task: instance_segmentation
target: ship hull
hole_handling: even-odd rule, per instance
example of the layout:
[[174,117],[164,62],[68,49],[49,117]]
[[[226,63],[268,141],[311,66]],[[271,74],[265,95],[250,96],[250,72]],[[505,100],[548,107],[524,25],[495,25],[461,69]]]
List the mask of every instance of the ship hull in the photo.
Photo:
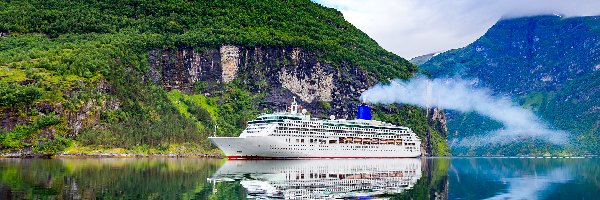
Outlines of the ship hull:
[[293,141],[307,141],[311,139],[307,137],[299,137],[297,138],[269,136],[257,136],[255,137],[209,137],[209,140],[224,152],[228,159],[311,159],[334,158],[408,158],[420,157],[420,149],[409,149],[405,146],[380,144],[342,144],[344,143],[332,144],[296,143]]
[[415,158],[419,156],[410,156],[390,157],[391,156],[385,157],[366,156],[368,155],[365,156],[354,156],[350,157],[328,156],[314,156],[292,157],[277,157],[255,156],[225,156],[230,160],[277,160],[298,159],[354,159],[373,158],[389,159],[398,158]]

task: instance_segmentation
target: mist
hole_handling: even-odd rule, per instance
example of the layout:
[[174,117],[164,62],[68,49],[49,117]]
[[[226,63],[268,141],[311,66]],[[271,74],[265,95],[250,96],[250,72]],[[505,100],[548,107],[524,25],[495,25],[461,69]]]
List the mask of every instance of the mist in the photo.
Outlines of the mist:
[[463,47],[471,43],[484,34],[497,21],[502,18],[513,18],[540,15],[549,15],[558,14],[564,17],[587,16],[593,16],[600,15],[600,1],[596,0],[491,0],[484,1],[476,0],[443,1],[435,0],[349,0],[313,0],[326,6],[335,8],[343,13],[345,19],[377,41],[382,47],[405,58],[412,58],[416,56]]
[[422,77],[414,78],[409,81],[394,80],[389,84],[375,86],[364,92],[361,96],[361,100],[366,103],[379,104],[389,104],[398,103],[415,105],[424,108],[437,107],[464,112],[476,112],[480,114],[491,118],[503,124],[504,128],[481,135],[467,138],[454,144],[458,146],[477,146],[486,145],[492,143],[498,143],[502,144],[521,140],[525,138],[539,139],[554,144],[566,144],[568,134],[564,131],[550,129],[546,124],[531,111],[523,108],[512,102],[510,98],[493,96],[490,90],[483,88],[478,88],[473,86],[475,81],[464,80],[456,78],[448,79],[429,79]]

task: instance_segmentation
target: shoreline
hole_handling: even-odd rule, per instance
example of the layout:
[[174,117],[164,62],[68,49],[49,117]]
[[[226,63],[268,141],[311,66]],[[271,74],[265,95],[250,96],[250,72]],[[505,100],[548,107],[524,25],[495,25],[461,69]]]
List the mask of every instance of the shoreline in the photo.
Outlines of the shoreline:
[[[63,158],[81,159],[92,158],[201,158],[220,159],[224,159],[227,157],[220,154],[142,154],[120,153],[110,153],[88,154],[79,153],[73,154],[58,154],[54,155],[40,154],[18,153],[6,153],[4,154],[0,154],[0,159],[5,158],[20,158],[24,159],[33,158],[46,158],[44,159]],[[421,158],[488,158],[595,158],[600,157],[599,155],[585,155],[581,156],[452,156],[448,157],[430,156],[418,157]]]
[[88,158],[208,158],[221,159],[226,158],[220,154],[129,154],[125,153],[125,154],[110,153],[90,154],[58,154],[54,155],[38,154],[32,154],[10,153],[5,154],[0,154],[0,159],[3,158],[44,158],[48,159],[57,158],[79,158],[83,159]]

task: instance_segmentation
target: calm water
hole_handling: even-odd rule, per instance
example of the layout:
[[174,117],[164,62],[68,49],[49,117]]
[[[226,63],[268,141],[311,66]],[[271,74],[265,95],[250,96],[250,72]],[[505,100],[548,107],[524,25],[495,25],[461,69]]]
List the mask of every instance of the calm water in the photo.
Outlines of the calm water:
[[427,159],[374,159],[318,160],[250,161],[230,161],[214,159],[0,159],[0,199],[232,199],[255,198],[259,199],[296,198],[325,199],[331,198],[388,199],[568,199],[600,199],[600,158],[431,158]]

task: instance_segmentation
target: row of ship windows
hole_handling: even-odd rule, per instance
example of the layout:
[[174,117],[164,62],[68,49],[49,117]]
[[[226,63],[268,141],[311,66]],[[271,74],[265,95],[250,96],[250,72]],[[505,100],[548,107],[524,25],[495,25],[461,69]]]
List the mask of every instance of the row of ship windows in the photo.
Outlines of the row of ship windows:
[[363,128],[349,128],[345,127],[325,126],[309,126],[305,125],[287,124],[280,124],[283,125],[278,127],[279,129],[298,128],[318,129],[325,130],[331,130],[331,129],[335,130],[348,131],[352,131],[373,132],[394,133],[408,133],[408,131],[401,131],[386,129],[375,129],[371,128],[367,129]]
[[[374,140],[370,138],[343,138],[341,137],[337,140],[333,139],[301,139],[297,138],[295,139],[295,143],[305,143],[316,144],[367,144],[388,145],[416,145],[416,143],[410,142],[405,143],[404,144],[402,140]],[[291,143],[293,142],[293,138],[286,138],[285,142]]]
[[279,125],[286,126],[290,126],[309,127],[319,127],[333,129],[352,129],[356,130],[373,129],[378,129],[383,128],[380,130],[389,131],[387,132],[398,131],[407,131],[405,130],[399,130],[389,129],[392,128],[396,128],[394,127],[373,127],[367,128],[347,127],[350,126],[359,126],[357,125],[349,125],[331,126],[327,126],[320,124],[313,124],[288,122],[286,123],[282,123]]
[[[285,131],[275,130],[273,136],[285,136],[306,137],[314,137],[325,138],[328,136],[321,136],[323,133],[314,132],[310,131]],[[345,134],[338,134],[347,137],[372,137],[387,138],[391,139],[395,138],[399,138],[399,136],[403,136],[405,137],[410,136],[409,134],[393,135],[383,135],[363,134],[356,134],[349,133]],[[300,135],[295,135],[295,134],[299,134]],[[332,135],[334,134],[329,134]]]
[[[347,179],[331,180],[334,181],[331,186],[336,187],[349,187],[353,188],[360,187],[364,187],[367,185],[357,184],[355,183],[364,183],[365,179],[368,179],[368,181],[372,186],[389,185],[405,185],[409,181],[411,177],[415,176],[415,173],[406,173],[401,176],[386,176],[380,177],[376,175],[364,174],[358,174],[354,175],[350,174],[344,177]],[[327,176],[320,178],[314,174],[312,179],[307,173],[303,178],[301,174],[286,174],[286,180],[275,183],[274,186],[278,188],[283,186],[284,187],[289,188],[289,186],[301,186],[297,189],[303,189],[302,186],[322,186],[322,182],[315,182],[317,185],[310,184],[314,181],[318,181],[325,178],[332,179],[339,177],[340,176],[332,177]],[[292,177],[299,176],[295,179]],[[285,192],[291,192],[290,190]]]
[[316,134],[329,134],[357,136],[358,135],[372,135],[372,136],[376,135],[382,137],[389,137],[406,136],[410,136],[410,134],[389,134],[374,132],[376,133],[370,132],[363,132],[343,131],[329,131],[325,130],[321,131],[317,130],[310,130],[299,128],[301,129],[278,129],[274,130],[274,132],[279,133],[295,133]]
[[[330,186],[335,187],[363,188],[373,188],[373,186],[379,187],[382,185],[405,185],[410,181],[406,180],[414,176],[414,174],[408,174],[402,177],[385,177],[381,178],[377,177],[373,177],[365,174],[363,177],[359,174],[353,177],[351,176],[345,179],[331,180],[336,182]],[[316,185],[312,185],[311,182],[318,181],[323,178],[315,177],[311,179],[306,175],[303,179],[300,174],[297,179],[293,179],[291,175],[288,180],[275,183],[274,186],[278,188],[288,188],[305,189],[311,186],[318,188],[322,187],[322,182],[315,182]],[[370,186],[360,184],[361,183],[374,184]],[[335,177],[328,177],[328,176],[324,178],[330,179],[335,179]],[[294,191],[284,191],[288,193]],[[328,190],[335,190],[335,188],[331,189]],[[365,183],[366,180],[369,183]]]
[[374,174],[368,173],[346,174],[324,174],[310,173],[305,176],[305,174],[295,174],[295,179],[292,179],[292,175],[290,174],[286,174],[286,179],[291,180],[298,180],[308,178],[312,179],[314,178],[318,179],[327,178],[334,178],[348,180],[352,183],[353,182],[357,181],[358,179],[369,178],[377,177],[378,178],[387,178],[406,177],[406,175],[411,175],[415,174],[415,171],[394,171],[396,172],[382,173],[378,173]]
[[[374,146],[376,145],[370,146],[338,146],[322,145],[318,145],[319,147],[334,148],[341,147],[348,148],[346,147],[355,148],[380,148],[380,146]],[[316,145],[295,144],[297,145],[288,145],[288,147],[304,147],[308,146],[313,147]],[[270,145],[270,147],[276,147],[276,145]],[[259,146],[260,148],[260,145]]]
[[[387,181],[380,183],[374,183],[373,178],[368,177],[360,178],[349,178],[336,180],[334,180],[339,178],[325,178],[328,179],[334,179],[330,181],[335,181],[333,185],[329,185],[332,182],[328,182],[327,186],[320,183],[311,184],[311,182],[320,179],[290,179],[287,181],[295,181],[278,185],[279,184],[274,184],[276,188],[283,192],[286,198],[292,197],[292,199],[329,199],[332,197],[326,194],[331,193],[343,193],[356,191],[380,189],[394,188],[398,187],[405,188],[415,184],[405,180],[401,177],[392,177],[394,181]],[[323,194],[319,193],[315,193],[315,191],[323,192]]]
[[[275,122],[279,122],[280,125],[285,126],[289,126],[312,127],[318,127],[332,129],[337,129],[366,130],[372,130],[377,129],[381,130],[385,132],[407,132],[407,130],[399,127],[388,127],[392,124],[387,124],[384,126],[376,126],[365,124],[339,124],[339,126],[335,125],[324,126],[322,122],[315,122],[296,120],[292,121],[286,120],[276,120],[258,121],[250,121],[249,124],[262,124]],[[350,126],[366,126],[370,128],[366,128],[348,127]],[[397,128],[399,130],[393,130]]]
[[[286,198],[297,199],[331,199],[330,193],[344,193],[348,192],[368,190],[392,188],[405,188],[415,184],[408,181],[402,181],[400,177],[394,177],[394,181],[387,181],[380,184],[378,183],[373,183],[372,178],[366,177],[362,179],[344,179],[334,180],[338,178],[326,178],[336,182],[334,185],[310,184],[311,181],[320,179],[291,179],[288,181],[298,181],[299,183],[290,182],[280,186],[276,185],[277,188],[284,193]],[[315,193],[316,190],[320,193]]]
[[327,122],[323,123],[324,122],[306,121],[302,121],[299,120],[295,121],[286,121],[286,123],[291,124],[300,124],[319,125],[327,124],[330,125],[337,125],[335,124],[342,126],[359,126],[378,127],[384,127],[381,125],[388,126],[394,126],[393,124],[389,124],[375,125],[367,123],[352,123],[354,122],[346,123],[331,123]]
[[[299,171],[294,168],[294,170],[287,169],[281,169],[275,170],[279,173],[286,174],[293,174],[300,173],[298,174],[306,173],[304,174],[313,173],[331,173],[331,170],[322,167],[318,167],[316,168],[308,168]],[[370,172],[372,174],[385,174],[395,172],[400,172],[400,173],[404,172],[408,173],[409,172],[415,172],[420,169],[420,165],[413,164],[409,164],[411,165],[404,166],[403,170],[388,171],[384,171]],[[363,163],[363,165],[359,165],[365,167],[370,167],[369,163]]]
[[[376,149],[381,148],[378,146],[329,146],[319,145],[319,148],[329,149],[334,148],[344,148],[365,149],[369,148]],[[286,147],[282,147],[280,148],[276,146],[272,145],[270,145],[270,149],[283,150],[288,150],[288,148]],[[291,146],[300,147],[304,147],[307,145],[289,145]],[[299,148],[289,148],[289,150],[296,149],[301,149]],[[315,145],[309,145],[312,147]],[[411,149],[415,149],[417,148],[413,148]],[[409,149],[411,148],[406,148]]]
[[[400,151],[400,150],[392,149],[393,150],[387,149],[374,149],[354,148],[324,148],[314,149],[296,148],[269,148],[272,150],[283,150],[287,151],[291,150],[296,151],[305,151],[309,150],[314,151],[314,150],[318,151],[335,150],[351,150],[355,151],[359,150],[364,151],[374,151],[389,152],[393,152]],[[295,153],[300,154],[304,152],[279,152],[275,151],[274,153],[278,154],[285,153]],[[401,151],[413,152],[415,148],[409,149],[407,149],[409,148],[401,150]]]

